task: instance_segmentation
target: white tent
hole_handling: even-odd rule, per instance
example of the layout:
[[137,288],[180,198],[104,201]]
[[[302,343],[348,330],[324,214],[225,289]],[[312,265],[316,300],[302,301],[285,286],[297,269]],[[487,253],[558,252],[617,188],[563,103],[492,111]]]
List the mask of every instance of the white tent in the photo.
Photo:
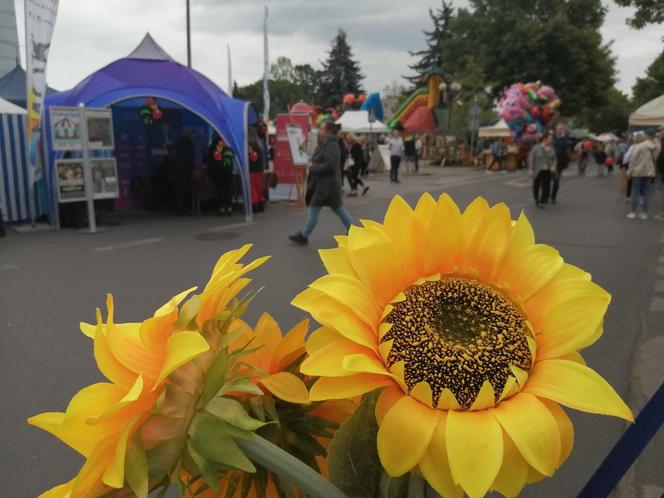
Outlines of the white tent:
[[386,125],[379,121],[376,121],[372,123],[369,122],[369,112],[360,110],[358,111],[347,111],[335,122],[341,125],[343,131],[347,131],[355,133],[385,133],[389,130]]
[[479,128],[479,137],[484,138],[507,138],[512,136],[512,133],[503,118],[499,121],[491,126]]
[[0,98],[0,207],[4,221],[13,222],[26,221],[30,216],[29,208],[30,198],[30,182],[29,167],[26,154],[25,132],[27,112],[19,106]]
[[664,94],[645,104],[629,115],[629,126],[646,126],[651,127],[664,125]]
[[27,114],[27,111],[20,107],[4,99],[0,98],[0,114],[17,114],[22,115]]

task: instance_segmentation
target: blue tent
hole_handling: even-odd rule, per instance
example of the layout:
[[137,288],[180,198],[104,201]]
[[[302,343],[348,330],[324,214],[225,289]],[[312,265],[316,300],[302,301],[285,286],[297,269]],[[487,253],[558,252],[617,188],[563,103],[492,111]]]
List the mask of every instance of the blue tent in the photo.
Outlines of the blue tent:
[[29,206],[30,200],[28,165],[26,159],[25,136],[25,110],[0,98],[0,207],[4,221],[13,222],[20,222],[28,220],[31,214]]
[[[247,136],[247,128],[258,120],[255,111],[249,103],[231,98],[210,80],[198,72],[174,61],[147,33],[139,46],[127,57],[114,62],[87,77],[72,89],[46,97],[46,130],[48,128],[50,106],[75,106],[84,105],[88,107],[103,108],[141,97],[151,97],[171,102],[193,113],[214,129],[235,152],[243,188],[246,219],[250,222],[252,215],[249,182]],[[55,168],[50,167],[51,184],[55,178]],[[57,203],[53,208],[57,214]]]
[[[14,69],[0,78],[0,97],[16,105],[25,109],[27,105],[26,94],[27,96],[26,83],[26,72],[21,66],[17,65]],[[46,95],[49,95],[57,91],[47,86]]]

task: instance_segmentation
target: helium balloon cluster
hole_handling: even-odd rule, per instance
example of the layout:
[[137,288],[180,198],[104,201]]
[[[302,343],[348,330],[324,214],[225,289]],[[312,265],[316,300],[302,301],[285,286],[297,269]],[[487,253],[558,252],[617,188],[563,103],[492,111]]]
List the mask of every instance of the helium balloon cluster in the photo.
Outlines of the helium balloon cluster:
[[343,96],[343,105],[345,110],[350,109],[359,109],[362,104],[366,101],[367,96],[363,94],[357,95],[350,93]]
[[527,83],[516,83],[510,86],[498,103],[501,116],[513,132],[514,140],[518,143],[530,144],[536,142],[538,134],[542,134],[550,124],[561,103],[553,88],[538,81]]

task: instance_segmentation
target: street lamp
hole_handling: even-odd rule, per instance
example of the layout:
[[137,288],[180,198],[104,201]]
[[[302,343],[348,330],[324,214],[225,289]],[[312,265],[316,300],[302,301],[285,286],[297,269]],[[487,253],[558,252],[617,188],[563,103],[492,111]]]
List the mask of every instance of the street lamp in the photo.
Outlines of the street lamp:
[[459,82],[453,82],[448,86],[445,82],[441,82],[439,86],[440,90],[443,94],[448,107],[448,122],[447,131],[449,132],[451,128],[451,122],[453,107],[455,103],[458,99],[461,93],[462,86]]

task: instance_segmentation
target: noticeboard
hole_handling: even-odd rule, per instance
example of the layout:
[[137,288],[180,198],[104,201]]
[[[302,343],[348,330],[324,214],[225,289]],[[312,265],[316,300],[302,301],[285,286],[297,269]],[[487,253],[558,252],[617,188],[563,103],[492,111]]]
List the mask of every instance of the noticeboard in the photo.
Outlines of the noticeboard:
[[88,148],[91,150],[114,150],[114,144],[112,114],[110,109],[86,109],[86,113],[88,137]]
[[91,166],[91,177],[94,199],[110,199],[119,197],[119,184],[118,179],[117,166],[115,158],[96,158],[90,160]]
[[49,109],[50,119],[50,125],[52,145],[53,150],[60,151],[82,151],[82,137],[81,114],[79,108],[61,107],[52,107]]
[[60,203],[86,201],[85,180],[85,163],[83,159],[61,159],[55,161],[57,173],[58,198]]

